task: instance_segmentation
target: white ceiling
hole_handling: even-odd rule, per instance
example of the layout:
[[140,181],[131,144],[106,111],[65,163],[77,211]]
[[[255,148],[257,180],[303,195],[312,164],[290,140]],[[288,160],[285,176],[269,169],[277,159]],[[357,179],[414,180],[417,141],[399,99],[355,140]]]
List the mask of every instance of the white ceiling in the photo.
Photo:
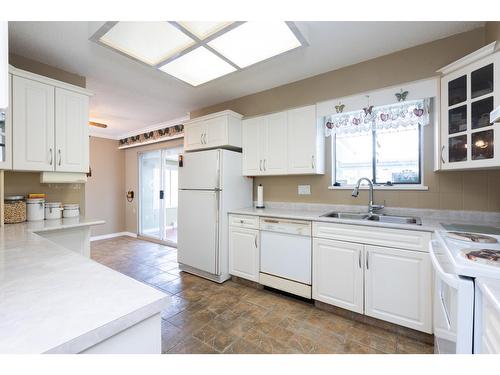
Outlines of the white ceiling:
[[197,87],[193,87],[166,74],[114,52],[88,40],[104,22],[9,22],[9,40],[11,52],[87,77],[87,88],[95,93],[91,100],[90,114],[92,120],[109,124],[107,129],[91,129],[95,133],[99,133],[104,136],[119,137],[130,132],[164,123],[171,123],[186,116],[190,111],[224,101],[251,94],[400,50],[482,26],[484,22],[295,22],[310,46],[300,48]]

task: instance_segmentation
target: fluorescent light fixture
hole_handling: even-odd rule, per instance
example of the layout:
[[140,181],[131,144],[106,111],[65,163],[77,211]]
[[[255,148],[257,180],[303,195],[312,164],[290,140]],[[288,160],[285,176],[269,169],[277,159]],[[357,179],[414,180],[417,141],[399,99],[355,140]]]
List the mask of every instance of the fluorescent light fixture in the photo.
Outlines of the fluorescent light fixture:
[[187,30],[202,40],[215,33],[223,29],[233,23],[232,21],[221,21],[217,22],[205,21],[180,21],[179,24]]
[[301,43],[289,27],[285,22],[246,22],[209,42],[208,45],[241,68],[243,68],[301,46]]
[[206,47],[201,46],[160,67],[159,69],[173,76],[194,86],[198,86],[199,85],[235,71],[237,69],[210,51]]
[[150,65],[156,65],[174,55],[194,45],[195,41],[172,25],[167,22],[118,22],[99,39],[103,43],[111,47]]

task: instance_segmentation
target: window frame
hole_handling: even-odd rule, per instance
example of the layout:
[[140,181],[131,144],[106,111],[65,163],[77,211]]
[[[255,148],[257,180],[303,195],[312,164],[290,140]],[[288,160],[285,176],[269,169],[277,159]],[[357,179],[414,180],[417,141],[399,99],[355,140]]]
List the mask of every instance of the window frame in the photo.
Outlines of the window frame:
[[[424,173],[423,169],[424,163],[423,159],[424,141],[424,127],[419,124],[418,127],[419,156],[418,160],[419,174],[419,183],[414,183],[406,182],[389,185],[385,183],[379,183],[373,182],[374,189],[381,190],[428,190],[428,187],[424,185]],[[336,134],[331,134],[331,184],[328,189],[337,190],[335,189],[342,190],[353,189],[354,185],[347,184],[335,186],[336,180]],[[372,129],[372,181],[376,179],[376,129]],[[361,186],[362,190],[364,188],[362,184]]]

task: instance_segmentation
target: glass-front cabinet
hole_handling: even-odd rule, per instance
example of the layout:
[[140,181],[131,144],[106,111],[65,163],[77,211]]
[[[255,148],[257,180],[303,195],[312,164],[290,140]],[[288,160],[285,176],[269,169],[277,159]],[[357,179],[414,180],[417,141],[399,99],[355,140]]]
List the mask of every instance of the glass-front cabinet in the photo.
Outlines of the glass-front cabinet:
[[440,133],[440,169],[471,169],[495,167],[500,167],[500,124],[491,124],[489,120],[490,112],[500,104],[500,52],[494,52],[495,42],[439,70],[443,75],[441,79],[441,110]]

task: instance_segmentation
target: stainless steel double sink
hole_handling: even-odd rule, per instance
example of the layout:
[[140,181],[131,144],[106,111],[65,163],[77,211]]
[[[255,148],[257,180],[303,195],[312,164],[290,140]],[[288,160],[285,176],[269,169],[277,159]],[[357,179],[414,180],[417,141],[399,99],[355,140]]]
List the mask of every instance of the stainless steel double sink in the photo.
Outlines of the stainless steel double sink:
[[421,225],[421,219],[418,217],[404,216],[400,216],[381,214],[358,213],[342,212],[330,212],[320,216],[323,217],[336,218],[340,219],[353,220],[360,220],[382,222],[386,223],[401,224],[406,224]]

